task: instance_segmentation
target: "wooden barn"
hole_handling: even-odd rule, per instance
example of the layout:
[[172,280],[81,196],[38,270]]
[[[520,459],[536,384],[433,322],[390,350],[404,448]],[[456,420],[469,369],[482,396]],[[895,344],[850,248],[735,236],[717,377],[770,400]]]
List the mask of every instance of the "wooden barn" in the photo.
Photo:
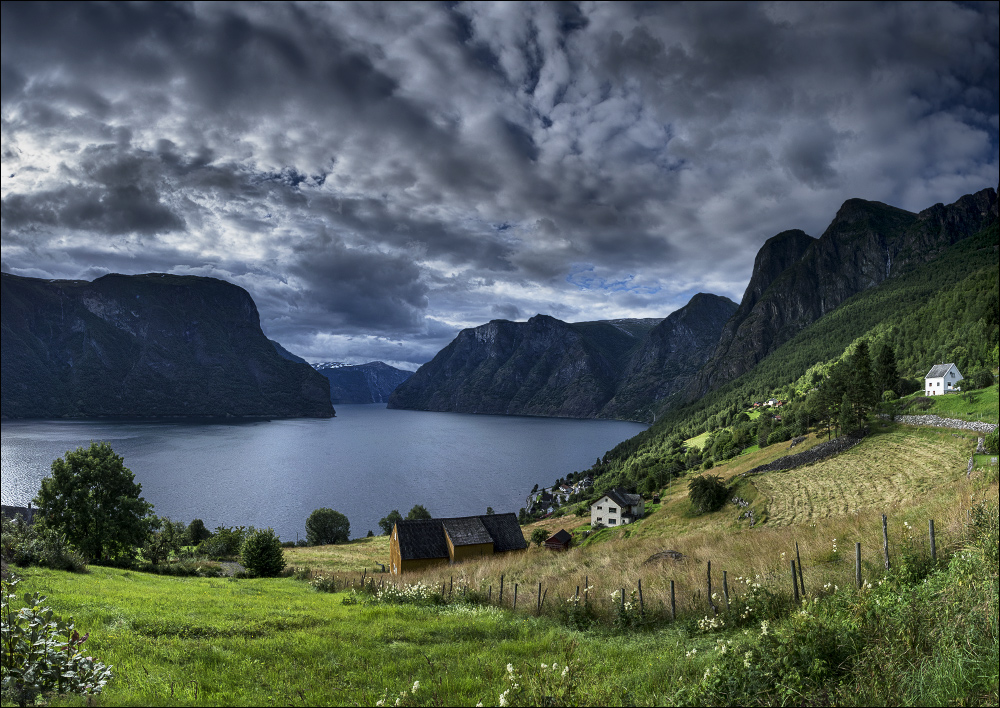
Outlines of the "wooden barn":
[[390,540],[390,572],[396,574],[421,569],[433,565],[460,562],[467,559],[488,555],[526,549],[527,545],[515,513],[463,517],[400,521],[394,525]]
[[548,549],[558,551],[564,551],[569,550],[572,541],[572,537],[565,529],[560,529],[559,531],[550,537],[544,542],[544,546]]

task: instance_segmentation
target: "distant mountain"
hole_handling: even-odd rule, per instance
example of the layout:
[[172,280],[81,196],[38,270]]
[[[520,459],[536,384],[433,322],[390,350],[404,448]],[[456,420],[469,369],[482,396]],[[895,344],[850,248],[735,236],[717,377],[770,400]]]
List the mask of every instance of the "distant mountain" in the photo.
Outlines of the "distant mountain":
[[946,248],[981,231],[997,218],[997,192],[990,188],[961,198],[951,205],[938,204],[916,214],[878,202],[853,199],[846,201],[822,236],[816,240],[799,231],[786,231],[768,240],[758,253],[750,282],[738,309],[724,329],[717,348],[701,372],[688,385],[684,396],[691,401],[754,368],[758,363],[799,332],[852,297],[940,256]]
[[725,298],[702,294],[664,320],[640,319],[568,323],[540,314],[521,324],[500,319],[463,332],[431,361],[423,366],[389,398],[389,407],[456,412],[595,418],[650,418],[650,405],[686,384],[713,351],[723,326],[737,305]]
[[379,361],[358,365],[350,365],[339,362],[327,362],[312,364],[313,368],[329,380],[331,400],[333,404],[374,403],[382,403],[387,401],[394,390],[411,376],[412,372],[395,368]]
[[235,285],[211,278],[157,274],[129,276],[114,274],[89,281],[41,280],[2,273],[2,398],[0,412],[4,418],[107,417],[333,417],[328,381],[309,366],[284,359],[261,331],[257,309],[249,293]]

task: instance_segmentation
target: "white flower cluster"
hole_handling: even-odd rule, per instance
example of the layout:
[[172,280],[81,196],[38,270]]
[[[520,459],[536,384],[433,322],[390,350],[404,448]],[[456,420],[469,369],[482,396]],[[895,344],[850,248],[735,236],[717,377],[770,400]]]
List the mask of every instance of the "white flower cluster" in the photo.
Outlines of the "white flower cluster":
[[725,626],[724,620],[720,617],[711,617],[705,616],[704,618],[698,620],[698,627],[703,632],[710,632]]
[[431,601],[440,592],[434,587],[419,582],[412,584],[405,584],[401,586],[390,584],[376,591],[374,598],[377,602],[399,604],[418,604]]

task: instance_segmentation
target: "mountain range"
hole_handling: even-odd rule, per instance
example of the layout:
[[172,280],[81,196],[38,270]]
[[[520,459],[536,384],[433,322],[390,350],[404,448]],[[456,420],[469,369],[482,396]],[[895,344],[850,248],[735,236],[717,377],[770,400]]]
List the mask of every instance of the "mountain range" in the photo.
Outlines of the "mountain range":
[[[541,314],[522,323],[499,320],[460,332],[457,338],[394,392],[388,407],[457,412],[631,419],[644,420],[694,401],[755,369],[765,359],[856,296],[913,273],[945,256],[953,246],[981,232],[997,220],[997,192],[990,187],[946,205],[937,204],[916,214],[878,202],[852,198],[844,203],[819,239],[798,230],[784,231],[767,240],[757,254],[751,279],[739,305],[719,296],[701,294],[663,320],[626,320],[569,324]],[[974,257],[951,264],[960,269],[975,267]]]
[[683,308],[662,320],[638,319],[569,323],[541,314],[522,323],[500,320],[462,331],[457,338],[397,389],[389,399],[389,407],[456,412],[596,418],[648,418],[652,404],[687,385],[714,350],[723,326],[737,306],[732,301],[716,295],[698,294]]
[[117,417],[226,417],[259,418],[334,416],[327,379],[306,364],[291,361],[279,354],[260,329],[258,310],[249,294],[238,286],[212,278],[155,274],[129,276],[110,274],[92,281],[35,279],[2,273],[2,392],[0,412],[4,418]]

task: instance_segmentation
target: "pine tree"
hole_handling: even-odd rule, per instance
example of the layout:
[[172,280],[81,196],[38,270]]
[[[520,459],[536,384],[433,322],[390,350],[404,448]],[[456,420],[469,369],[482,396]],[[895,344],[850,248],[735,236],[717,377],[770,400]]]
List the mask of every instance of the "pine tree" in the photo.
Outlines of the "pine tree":
[[897,388],[899,376],[894,349],[888,343],[883,341],[876,354],[873,373],[876,391],[880,396],[886,391],[893,391],[898,394]]

